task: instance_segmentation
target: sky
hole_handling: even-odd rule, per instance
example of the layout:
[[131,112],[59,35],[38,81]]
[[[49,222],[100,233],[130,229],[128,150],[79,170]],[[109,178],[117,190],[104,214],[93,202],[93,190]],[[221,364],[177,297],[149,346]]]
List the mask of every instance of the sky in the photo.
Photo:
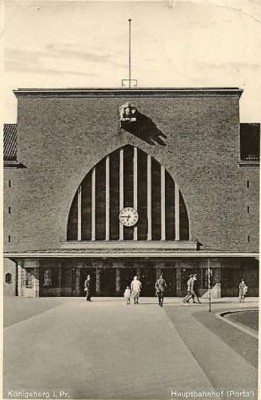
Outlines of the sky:
[[121,79],[128,78],[128,19],[132,18],[132,76],[138,80],[138,87],[239,87],[245,90],[240,101],[240,122],[261,122],[261,0],[204,0],[132,1],[98,1],[74,0],[68,1],[56,0],[5,0],[5,23],[1,33],[1,40],[4,46],[4,123],[16,122],[16,99],[12,91],[17,88],[121,87]]

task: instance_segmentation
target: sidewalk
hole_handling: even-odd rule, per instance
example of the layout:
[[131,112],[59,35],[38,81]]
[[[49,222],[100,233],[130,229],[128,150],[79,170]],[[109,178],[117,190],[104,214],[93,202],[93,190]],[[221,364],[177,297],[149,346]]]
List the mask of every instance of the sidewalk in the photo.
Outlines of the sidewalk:
[[[238,297],[223,297],[218,299],[211,299],[212,304],[224,303],[241,305],[248,304],[253,304],[255,303],[257,307],[259,302],[259,297],[247,297],[244,303],[240,303]],[[98,303],[104,302],[107,303],[116,303],[120,302],[125,303],[125,299],[122,297],[97,297],[92,297],[93,302]],[[183,305],[183,297],[164,297],[164,305]],[[140,296],[140,304],[157,304],[158,301],[156,296],[154,297],[146,297]],[[62,299],[63,301],[70,300],[74,300],[76,301],[80,299],[84,300],[84,297],[58,297],[56,298],[52,298],[57,300]],[[200,298],[202,304],[208,304],[210,300]]]
[[[94,298],[93,302],[87,303],[84,298],[66,298],[62,304],[10,326],[4,329],[4,375],[5,399],[9,390],[30,391],[44,391],[51,394],[60,390],[67,392],[71,399],[171,399],[171,392],[193,390],[197,392],[245,386],[245,389],[256,388],[257,370],[217,335],[190,315],[195,312],[207,310],[207,304],[186,306],[178,298],[167,298],[164,309],[158,306],[155,298],[141,298],[139,305],[126,306],[123,298]],[[257,303],[248,299],[243,308]],[[213,307],[226,307],[223,301]]]

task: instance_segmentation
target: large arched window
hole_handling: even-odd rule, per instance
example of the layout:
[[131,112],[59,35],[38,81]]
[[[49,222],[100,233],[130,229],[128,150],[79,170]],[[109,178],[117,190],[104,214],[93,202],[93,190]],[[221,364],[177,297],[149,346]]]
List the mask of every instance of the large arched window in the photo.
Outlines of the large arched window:
[[[84,178],[75,195],[72,203],[68,219],[67,240],[89,241],[104,240],[189,240],[189,222],[186,207],[181,192],[166,169],[162,166],[152,157],[136,147],[128,145],[115,151],[100,161]],[[119,220],[119,212],[126,207],[132,208],[138,212],[138,220],[137,225],[126,227]]]

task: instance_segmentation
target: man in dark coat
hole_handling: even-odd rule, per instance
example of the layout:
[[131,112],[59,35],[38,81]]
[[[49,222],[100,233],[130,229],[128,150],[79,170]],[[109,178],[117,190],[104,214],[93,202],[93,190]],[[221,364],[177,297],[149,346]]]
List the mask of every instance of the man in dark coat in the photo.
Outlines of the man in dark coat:
[[164,275],[160,274],[159,278],[156,282],[155,284],[156,294],[158,296],[159,306],[163,307],[164,295],[165,289],[167,285],[165,279],[164,281],[163,276]]
[[84,283],[84,289],[86,293],[86,301],[91,301],[91,280],[90,275],[87,275],[87,277]]

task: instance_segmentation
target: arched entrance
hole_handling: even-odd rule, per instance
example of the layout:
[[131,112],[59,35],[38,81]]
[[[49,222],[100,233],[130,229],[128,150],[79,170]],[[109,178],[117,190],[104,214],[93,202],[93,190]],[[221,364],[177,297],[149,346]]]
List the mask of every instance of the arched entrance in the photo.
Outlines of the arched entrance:
[[[108,296],[121,295],[126,287],[130,284],[134,275],[138,275],[143,285],[142,295],[147,296],[154,296],[155,292],[154,284],[160,270],[164,271],[169,282],[168,295],[174,295],[176,291],[176,271],[163,259],[156,262],[146,256],[146,250],[153,250],[154,243],[164,254],[163,244],[172,242],[179,243],[189,241],[189,223],[187,209],[180,189],[169,173],[157,160],[138,148],[130,145],[126,145],[105,157],[89,171],[77,189],[69,213],[67,231],[67,243],[75,244],[75,248],[83,245],[87,249],[97,245],[102,252],[113,243],[115,253],[124,252],[125,244],[127,249],[135,248],[137,242],[137,251],[145,255],[134,260],[127,257],[119,258],[111,262],[107,256],[96,259],[96,269],[92,270],[94,289],[96,295]],[[81,269],[81,287],[88,271],[92,269],[94,263],[87,261],[85,269]]]
[[[150,241],[189,240],[189,223],[187,209],[181,192],[166,169],[152,157],[136,147],[128,145],[115,151],[100,161],[86,176],[78,188],[73,200],[69,214],[67,230],[67,241],[124,241],[135,240],[140,241],[145,240]],[[129,208],[129,213],[135,211],[138,219],[136,224],[127,226],[123,220],[119,221],[120,211],[125,208]]]

